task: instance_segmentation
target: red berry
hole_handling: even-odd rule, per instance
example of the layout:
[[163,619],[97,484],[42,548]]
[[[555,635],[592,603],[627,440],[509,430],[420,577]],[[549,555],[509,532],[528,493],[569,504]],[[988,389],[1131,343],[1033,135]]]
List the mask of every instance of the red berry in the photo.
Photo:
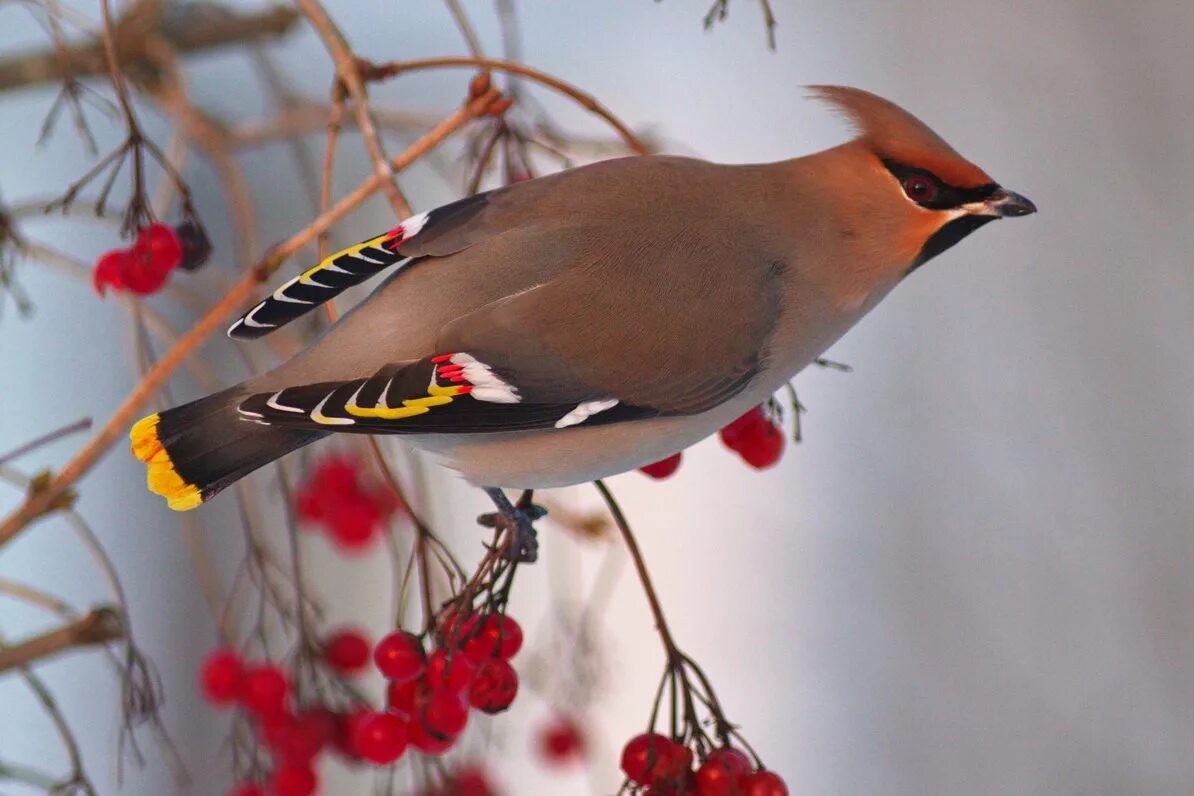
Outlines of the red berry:
[[250,783],[241,783],[234,786],[232,790],[229,792],[229,796],[265,796],[265,791],[258,785]]
[[380,526],[382,518],[377,506],[368,499],[355,498],[338,503],[327,515],[328,529],[333,540],[343,551],[359,551],[373,541]]
[[243,705],[251,712],[261,717],[272,716],[284,713],[289,691],[289,682],[280,667],[270,664],[248,667],[244,673],[243,687],[240,698]]
[[381,674],[392,681],[403,682],[417,678],[426,668],[426,656],[421,642],[418,637],[406,632],[395,632],[386,636],[379,641],[374,650],[374,662]]
[[655,733],[649,733],[634,737],[627,743],[622,752],[621,763],[622,770],[632,782],[642,785],[651,785],[657,782],[668,784],[688,771],[692,761],[692,754],[690,750],[662,735]]
[[93,271],[93,286],[99,295],[104,295],[108,287],[122,291],[125,287],[123,279],[125,273],[132,258],[131,252],[126,249],[119,249],[110,251],[101,256]]
[[523,645],[523,632],[518,622],[512,618],[501,614],[485,614],[469,622],[464,632],[465,641],[464,652],[472,663],[481,664],[484,660],[494,657],[509,660],[514,657]]
[[300,712],[297,716],[280,714],[263,721],[263,733],[270,748],[284,761],[294,764],[306,764],[313,760],[326,745],[334,742],[337,731],[337,716],[327,709],[317,708]]
[[420,679],[402,681],[391,681],[387,686],[387,706],[390,711],[410,716],[414,715],[417,705],[424,700],[422,694],[426,689],[426,685]]
[[696,791],[699,796],[741,796],[741,780],[752,771],[750,759],[742,752],[733,748],[727,747],[713,750],[705,761],[697,771],[695,779]]
[[182,255],[181,244],[171,228],[163,224],[154,224],[141,230],[130,251],[130,258],[124,270],[122,278],[125,288],[139,294],[147,294],[155,292],[164,285],[173,269],[178,265]]
[[464,730],[468,720],[468,707],[460,693],[442,688],[431,692],[420,712],[420,721],[430,735],[445,739],[454,738]]
[[357,728],[365,718],[374,712],[366,707],[358,707],[345,714],[337,714],[336,730],[332,743],[336,750],[345,758],[351,761],[360,760],[361,756],[356,746],[355,739]]
[[448,605],[436,616],[436,636],[442,646],[456,648],[464,643],[465,631],[474,621],[474,615],[471,608],[462,608],[456,605]]
[[354,746],[361,757],[370,762],[379,765],[389,765],[398,760],[406,750],[409,740],[408,726],[399,716],[385,712],[373,712],[362,717],[356,724],[353,740]]
[[640,467],[640,471],[654,479],[661,480],[669,477],[677,471],[680,465],[682,457],[681,453],[676,453],[671,456],[659,461]]
[[451,749],[456,742],[456,738],[445,739],[436,737],[429,732],[420,722],[416,721],[410,725],[410,744],[421,752],[428,755],[440,755]]
[[767,469],[778,462],[783,452],[785,441],[785,436],[782,429],[767,420],[753,427],[753,428],[742,436],[738,452],[745,461],[756,469]]
[[469,697],[471,705],[485,713],[492,715],[505,711],[512,704],[518,693],[519,679],[517,674],[507,661],[495,658],[491,658],[481,665],[472,684]]
[[270,793],[274,796],[312,796],[316,791],[318,785],[316,775],[310,768],[303,766],[284,765],[276,770],[271,780]]
[[478,671],[466,655],[458,653],[450,655],[442,649],[435,651],[427,660],[426,679],[427,683],[432,689],[444,688],[457,692],[462,692],[469,688],[474,681]]
[[789,796],[789,791],[782,778],[770,771],[759,771],[745,777],[742,782],[741,790],[742,796]]
[[474,767],[468,767],[457,771],[445,784],[442,796],[495,796],[495,790],[481,769]]
[[582,760],[585,756],[586,744],[584,736],[577,722],[569,718],[557,717],[543,727],[539,734],[538,745],[541,756],[548,764],[561,766]]
[[322,520],[326,517],[327,507],[327,502],[321,494],[311,489],[299,489],[296,498],[296,507],[299,520],[305,522],[317,522]]
[[330,667],[345,675],[359,674],[368,664],[370,657],[370,644],[365,634],[355,629],[345,628],[334,633],[327,638],[323,646],[324,657]]
[[154,223],[140,230],[132,248],[132,253],[135,258],[143,259],[152,270],[168,273],[178,266],[182,259],[183,250],[181,241],[173,229],[166,224]]
[[157,269],[149,262],[143,258],[133,257],[130,261],[122,276],[123,285],[126,290],[141,295],[148,295],[156,292],[164,286],[169,276],[169,272]]
[[743,435],[754,429],[758,424],[767,422],[762,404],[751,409],[720,430],[719,435],[723,443],[732,450],[739,451]]
[[243,680],[243,668],[239,655],[231,649],[219,648],[209,654],[200,668],[200,684],[205,698],[213,705],[224,706],[232,704],[240,696]]
[[321,460],[317,465],[311,476],[310,483],[315,490],[329,498],[337,498],[346,495],[355,494],[358,489],[358,473],[360,466],[356,460],[350,457],[332,455]]

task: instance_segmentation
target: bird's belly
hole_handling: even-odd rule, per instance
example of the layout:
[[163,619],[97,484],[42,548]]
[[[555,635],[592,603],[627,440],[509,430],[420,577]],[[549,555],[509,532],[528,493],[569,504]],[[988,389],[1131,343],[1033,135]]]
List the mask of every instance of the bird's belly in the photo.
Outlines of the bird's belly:
[[659,418],[600,426],[501,433],[448,435],[412,435],[406,438],[413,445],[432,454],[449,467],[457,470],[475,485],[514,488],[544,488],[574,485],[624,472],[661,460],[694,444],[771,397],[774,393],[830,346],[878,300],[878,293],[867,306],[783,318],[776,337],[787,342],[768,351],[769,368],[737,396],[709,411],[697,415]]
[[423,435],[407,437],[406,441],[431,454],[476,485],[515,488],[546,488],[578,484],[624,472],[663,459],[700,441],[769,397],[778,385],[758,385],[710,411],[698,415],[658,418],[599,426],[502,433],[455,435]]

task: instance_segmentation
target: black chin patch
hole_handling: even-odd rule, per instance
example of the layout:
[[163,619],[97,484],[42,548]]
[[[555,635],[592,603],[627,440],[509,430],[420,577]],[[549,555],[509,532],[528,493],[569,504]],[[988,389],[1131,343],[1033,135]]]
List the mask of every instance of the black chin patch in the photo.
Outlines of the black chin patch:
[[929,260],[945,251],[979,228],[992,221],[997,220],[997,216],[977,215],[963,215],[946,223],[926,241],[920,252],[907,272],[909,274]]

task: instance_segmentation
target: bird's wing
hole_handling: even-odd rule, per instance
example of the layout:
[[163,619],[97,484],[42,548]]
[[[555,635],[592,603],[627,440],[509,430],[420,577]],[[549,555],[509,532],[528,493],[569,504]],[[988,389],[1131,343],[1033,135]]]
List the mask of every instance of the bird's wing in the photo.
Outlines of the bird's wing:
[[551,227],[586,219],[633,217],[639,213],[656,212],[662,205],[715,196],[724,186],[726,168],[695,160],[660,156],[605,161],[485,192],[412,216],[393,229],[336,253],[284,284],[238,319],[228,330],[229,337],[247,339],[259,338],[290,322],[346,290],[389,268],[396,275],[408,273],[414,264],[432,258],[446,258],[521,227]]
[[657,415],[658,411],[648,407],[636,407],[614,401],[596,401],[564,403],[538,400],[524,394],[495,373],[489,366],[463,352],[428,357],[418,361],[387,366],[367,379],[303,385],[251,396],[238,405],[240,415],[268,425],[302,429],[368,433],[475,433],[560,428],[588,421],[587,426]]
[[[665,415],[690,415],[709,410],[740,392],[760,370],[778,309],[777,268],[740,268],[734,279],[693,279],[686,285],[669,278],[669,247],[664,243],[646,249],[653,266],[644,270],[610,267],[604,276],[583,268],[569,272],[544,285],[495,301],[444,326],[437,352],[419,360],[388,365],[367,378],[299,385],[252,396],[239,407],[245,416],[270,425],[363,433],[482,433],[597,425]],[[717,255],[715,242],[703,248],[682,247],[687,258]],[[715,259],[704,266],[725,267]]]
[[241,339],[259,338],[294,320],[344,291],[390,268],[402,269],[426,257],[444,256],[463,250],[473,243],[498,231],[485,224],[468,224],[489,202],[489,193],[481,193],[414,216],[386,233],[368,239],[328,256],[317,265],[285,283],[238,319],[228,330],[229,337]]

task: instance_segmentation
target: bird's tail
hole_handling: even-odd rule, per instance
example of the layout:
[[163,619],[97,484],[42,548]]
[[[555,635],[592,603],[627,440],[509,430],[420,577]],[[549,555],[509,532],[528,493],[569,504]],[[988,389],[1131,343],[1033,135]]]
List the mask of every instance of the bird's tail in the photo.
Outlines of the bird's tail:
[[140,420],[130,430],[132,454],[147,465],[147,483],[149,490],[165,498],[172,510],[191,510],[211,498],[222,489],[262,466],[321,437],[324,433],[282,429],[256,423],[239,415],[237,405],[246,395],[244,388],[238,386]]

